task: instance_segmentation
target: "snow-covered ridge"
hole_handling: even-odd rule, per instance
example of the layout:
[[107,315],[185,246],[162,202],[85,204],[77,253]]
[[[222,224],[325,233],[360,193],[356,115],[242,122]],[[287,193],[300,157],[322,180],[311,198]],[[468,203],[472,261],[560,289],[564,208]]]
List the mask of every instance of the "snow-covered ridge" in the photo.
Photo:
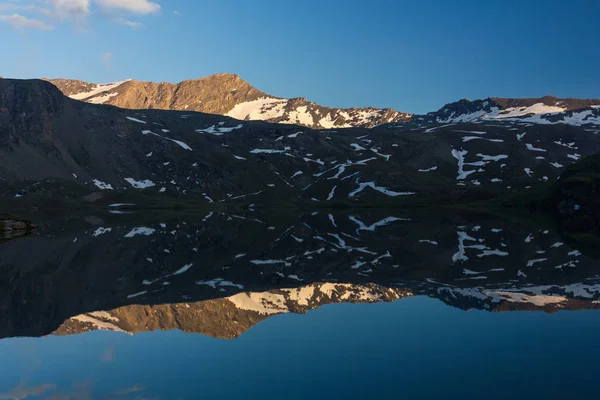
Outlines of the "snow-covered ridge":
[[[295,99],[282,99],[270,97],[264,97],[259,99],[238,104],[225,115],[242,120],[260,120],[288,124],[296,124],[321,129],[327,129],[359,127],[372,127],[397,121],[407,121],[411,119],[416,122],[441,123],[439,124],[490,121],[503,122],[523,122],[541,124],[595,125],[600,123],[600,104],[587,104],[591,101],[564,99],[566,100],[544,98],[534,103],[527,99],[511,101],[518,103],[527,103],[521,106],[502,107],[492,99],[471,101],[463,100],[447,105],[438,111],[422,116],[414,116],[387,109],[364,108],[360,109],[330,109],[301,99],[300,106]],[[583,108],[577,105],[584,104]]]
[[[504,107],[492,99],[469,101],[471,100],[463,100],[446,105],[438,111],[421,116],[415,116],[414,121],[419,122],[436,123],[445,124],[450,123],[479,122],[486,121],[530,123],[541,124],[564,124],[577,126],[600,124],[600,110],[595,103],[600,101],[588,100],[544,98],[540,99],[496,99],[504,105],[513,105],[517,102],[517,106]],[[519,107],[519,103],[524,104]]]
[[410,115],[391,110],[370,108],[358,109],[335,109],[322,107],[314,103],[308,102],[302,99],[284,99],[269,97],[264,97],[258,99],[237,104],[225,115],[241,120],[257,120],[270,121],[287,124],[296,124],[321,129],[325,129],[361,127],[370,127],[385,123],[393,122],[399,119],[408,119]]

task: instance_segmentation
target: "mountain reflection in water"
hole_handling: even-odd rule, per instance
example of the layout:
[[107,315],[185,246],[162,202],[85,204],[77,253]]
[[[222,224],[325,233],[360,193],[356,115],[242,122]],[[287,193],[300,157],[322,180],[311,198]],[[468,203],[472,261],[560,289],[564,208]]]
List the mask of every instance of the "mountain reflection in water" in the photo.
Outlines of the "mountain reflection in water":
[[[341,213],[316,212],[311,214],[279,215],[211,213],[199,218],[146,216],[138,213],[61,219],[39,224],[33,234],[0,243],[1,301],[0,347],[6,358],[0,380],[1,398],[197,398],[189,394],[200,389],[200,380],[183,377],[187,373],[202,374],[206,397],[220,393],[233,397],[285,394],[287,398],[367,393],[391,396],[400,373],[410,399],[419,397],[424,374],[447,373],[440,381],[452,392],[452,380],[482,377],[483,372],[500,374],[510,370],[507,379],[528,378],[534,387],[539,376],[530,370],[519,378],[525,367],[542,368],[547,377],[554,362],[589,362],[599,351],[585,350],[587,355],[570,353],[591,343],[590,329],[597,326],[595,314],[555,312],[598,308],[600,303],[600,278],[597,261],[570,247],[552,227],[515,219],[500,219],[484,214],[452,215],[385,213],[360,210]],[[286,386],[309,380],[320,382],[322,394],[298,386],[295,393]],[[321,306],[338,303],[394,303],[389,304]],[[547,344],[567,353],[545,354]],[[279,382],[265,389],[268,375]],[[130,336],[122,335],[162,330],[172,331]],[[247,385],[226,385],[233,378]],[[211,338],[234,339],[229,345]],[[43,339],[8,338],[32,335]],[[329,383],[317,374],[331,374]],[[450,366],[451,360],[461,359],[461,365]],[[343,386],[338,379],[354,378]],[[498,313],[517,310],[542,312]],[[24,366],[9,371],[8,364]],[[188,336],[176,331],[203,334]],[[495,366],[488,357],[499,357]],[[547,389],[536,389],[535,398]],[[60,360],[61,367],[48,368]],[[522,365],[507,365],[519,359]],[[460,310],[482,310],[467,314]],[[551,398],[559,392],[546,391]],[[280,315],[309,313],[305,316]]]

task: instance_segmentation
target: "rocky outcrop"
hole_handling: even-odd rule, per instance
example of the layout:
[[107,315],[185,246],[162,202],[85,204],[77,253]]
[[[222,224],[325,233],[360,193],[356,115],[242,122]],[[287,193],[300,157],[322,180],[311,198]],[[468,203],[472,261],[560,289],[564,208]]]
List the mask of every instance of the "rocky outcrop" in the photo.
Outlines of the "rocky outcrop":
[[33,231],[34,227],[30,222],[19,220],[4,218],[0,217],[0,240],[4,240],[11,239],[21,236],[27,235]]

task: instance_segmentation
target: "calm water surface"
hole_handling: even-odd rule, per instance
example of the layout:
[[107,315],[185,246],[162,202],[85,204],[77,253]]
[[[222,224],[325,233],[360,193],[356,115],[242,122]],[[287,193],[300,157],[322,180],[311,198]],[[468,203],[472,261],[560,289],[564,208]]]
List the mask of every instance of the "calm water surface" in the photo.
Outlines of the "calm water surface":
[[[0,367],[2,398],[24,398],[29,391],[31,398],[45,398],[58,395],[97,398],[401,398],[450,398],[477,399],[534,398],[559,399],[593,397],[597,390],[600,355],[598,343],[600,314],[589,311],[549,314],[534,312],[490,313],[483,311],[466,312],[451,308],[434,299],[419,297],[401,300],[391,304],[326,306],[303,315],[282,315],[262,322],[237,339],[225,340],[177,331],[142,333],[132,336],[121,333],[95,331],[75,336],[7,339],[0,342],[3,361]],[[45,390],[43,394],[33,395],[40,388]]]

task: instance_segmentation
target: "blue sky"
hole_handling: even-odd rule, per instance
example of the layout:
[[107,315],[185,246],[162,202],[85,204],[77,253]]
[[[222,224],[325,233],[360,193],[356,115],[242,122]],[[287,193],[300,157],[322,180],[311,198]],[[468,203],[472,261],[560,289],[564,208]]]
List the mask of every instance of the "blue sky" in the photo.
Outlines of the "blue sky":
[[222,72],[236,73],[259,89],[276,96],[301,97],[326,105],[339,107],[362,106],[390,107],[407,112],[428,112],[461,98],[504,97],[536,97],[550,94],[561,97],[600,98],[600,52],[597,45],[600,32],[600,2],[593,0],[461,0],[434,0],[412,1],[390,0],[306,0],[302,1],[244,0],[0,0],[0,76],[21,78],[42,77],[66,77],[101,83],[131,78],[141,80],[176,82]]

